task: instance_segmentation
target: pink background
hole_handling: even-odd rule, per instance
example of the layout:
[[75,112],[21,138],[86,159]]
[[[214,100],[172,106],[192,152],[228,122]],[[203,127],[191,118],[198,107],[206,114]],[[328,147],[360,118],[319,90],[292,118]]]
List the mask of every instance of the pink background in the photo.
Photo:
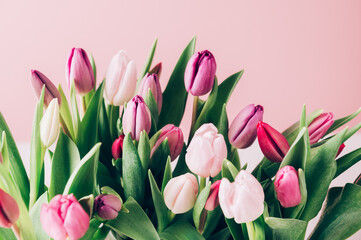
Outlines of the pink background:
[[[182,50],[194,35],[198,35],[197,50],[209,49],[214,53],[218,65],[217,74],[220,80],[244,68],[245,72],[228,106],[230,121],[241,108],[250,103],[262,104],[265,108],[265,121],[281,131],[299,118],[302,104],[306,103],[309,111],[319,108],[334,112],[337,118],[358,110],[361,104],[361,1],[258,1],[134,1],[30,1],[20,1],[0,0],[0,69],[1,73],[0,110],[8,122],[17,141],[30,141],[31,127],[36,100],[32,92],[29,79],[31,67],[40,70],[56,84],[61,83],[66,88],[64,72],[67,55],[72,47],[81,47],[94,55],[98,69],[98,79],[102,79],[112,56],[120,49],[125,49],[130,57],[136,61],[139,71],[142,67],[152,43],[155,38],[159,39],[155,60],[163,62],[164,69],[161,79],[163,89]],[[189,123],[185,122],[183,126],[187,128]]]

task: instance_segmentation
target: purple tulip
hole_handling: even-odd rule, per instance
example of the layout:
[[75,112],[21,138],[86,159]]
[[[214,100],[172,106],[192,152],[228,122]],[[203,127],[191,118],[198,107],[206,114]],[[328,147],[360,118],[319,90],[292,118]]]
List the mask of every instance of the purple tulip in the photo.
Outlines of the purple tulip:
[[36,70],[31,70],[31,81],[34,92],[37,98],[39,99],[44,85],[45,85],[44,99],[44,103],[47,107],[53,99],[57,97],[59,105],[61,105],[61,97],[60,93],[53,83],[43,74],[40,71]]
[[95,82],[93,70],[90,62],[86,53],[84,49],[78,48],[73,48],[69,56],[66,66],[66,76],[68,83],[70,89],[72,80],[73,80],[77,93],[83,96],[90,92],[94,88]]
[[110,194],[101,194],[96,197],[94,203],[94,212],[97,213],[100,218],[107,220],[115,219],[118,215],[118,213],[121,209],[122,206],[121,201],[117,196]]
[[236,117],[233,121],[229,129],[228,135],[230,143],[236,148],[243,149],[248,147],[252,145],[255,140],[257,136],[257,123],[263,120],[263,107],[259,105],[255,106],[254,104],[250,104],[240,111]]
[[323,113],[312,121],[310,125],[308,127],[309,135],[310,139],[310,143],[311,145],[317,142],[323,137],[334,122],[334,116],[332,112],[328,113]]
[[298,174],[294,167],[290,166],[286,166],[282,168],[277,172],[274,184],[277,197],[280,203],[284,208],[288,208],[296,206],[301,203],[301,195],[300,191]]
[[261,150],[267,159],[268,159],[273,162],[282,162],[282,161],[284,157],[287,153],[290,147],[285,137],[280,133],[269,125],[261,121],[257,124],[257,132],[258,140]]
[[158,78],[157,74],[151,74],[147,73],[144,77],[140,85],[138,90],[138,94],[144,98],[145,98],[150,89],[155,100],[157,104],[158,108],[158,113],[160,113],[162,106],[163,97],[161,87]]
[[216,70],[216,62],[214,56],[208,50],[204,50],[193,55],[188,62],[185,72],[184,78],[186,91],[191,93],[194,96],[199,96],[203,95],[207,93],[212,89],[214,81]]
[[125,135],[129,133],[130,133],[132,138],[138,141],[140,137],[140,133],[144,130],[148,133],[150,132],[151,126],[151,115],[149,110],[142,97],[138,95],[136,95],[136,96],[132,98],[130,102],[128,102],[127,106],[124,112],[122,124],[123,130]]

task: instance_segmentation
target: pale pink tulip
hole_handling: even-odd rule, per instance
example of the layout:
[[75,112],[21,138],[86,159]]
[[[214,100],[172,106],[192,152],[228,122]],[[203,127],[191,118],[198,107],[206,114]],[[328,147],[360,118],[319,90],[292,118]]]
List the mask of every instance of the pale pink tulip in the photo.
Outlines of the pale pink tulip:
[[221,180],[216,180],[211,186],[210,192],[204,208],[208,211],[213,211],[219,204],[219,199],[218,195],[219,191],[219,187],[221,182]]
[[261,185],[253,175],[249,173],[242,169],[238,174],[234,182],[231,183],[227,178],[223,178],[220,185],[219,190],[219,200],[221,208],[226,218],[234,218],[235,222],[239,223],[244,223],[253,221],[263,214],[264,206],[264,202],[265,196]]
[[282,168],[277,172],[274,184],[277,197],[280,203],[284,208],[288,208],[296,206],[301,203],[301,195],[300,191],[298,174],[294,167],[288,165]]
[[189,169],[194,173],[202,177],[215,177],[221,170],[223,160],[227,157],[227,149],[226,144],[224,138],[222,134],[218,134],[218,129],[211,123],[207,123],[209,124],[204,124],[195,132],[194,136],[187,149],[187,152],[185,157],[186,163]]

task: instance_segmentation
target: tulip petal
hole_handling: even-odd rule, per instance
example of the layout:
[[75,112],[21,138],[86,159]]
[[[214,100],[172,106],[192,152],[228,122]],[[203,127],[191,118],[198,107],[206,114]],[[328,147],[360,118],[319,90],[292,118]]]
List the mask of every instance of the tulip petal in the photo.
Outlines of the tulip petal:
[[134,61],[130,61],[126,68],[124,75],[121,81],[122,81],[117,92],[114,97],[113,101],[114,105],[119,106],[130,100],[134,95],[137,81],[136,70],[136,66]]
[[78,202],[73,202],[70,206],[67,211],[67,213],[66,217],[64,221],[64,228],[65,228],[68,235],[71,240],[75,240],[79,239],[85,234],[89,227],[89,217],[88,215],[81,206]]
[[65,240],[67,236],[67,233],[63,225],[63,222],[56,211],[51,207],[45,204],[43,204],[41,208],[40,219],[43,228],[46,233],[52,238],[56,240]]

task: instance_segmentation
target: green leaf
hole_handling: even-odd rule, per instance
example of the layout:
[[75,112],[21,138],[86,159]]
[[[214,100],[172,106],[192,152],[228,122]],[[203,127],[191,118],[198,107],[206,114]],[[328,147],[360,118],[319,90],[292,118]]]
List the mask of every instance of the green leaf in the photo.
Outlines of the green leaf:
[[185,143],[182,150],[182,151],[179,157],[175,168],[173,172],[173,175],[174,177],[179,176],[185,173],[190,172],[190,171],[185,161],[186,147]]
[[355,164],[359,162],[361,159],[361,148],[359,148],[339,158],[336,162],[337,166],[337,170],[334,178],[335,178],[351,167]]
[[124,206],[129,210],[129,213],[119,212],[118,217],[115,219],[106,222],[105,225],[110,228],[117,233],[121,235],[125,235],[130,238],[138,240],[148,240],[150,239],[155,240],[159,240],[159,236],[158,236],[157,232],[152,223],[143,210],[135,200],[131,197],[125,202]]
[[156,48],[158,39],[156,38],[153,43],[151,50],[143,67],[142,71],[140,72],[139,77],[137,83],[137,90],[138,88],[140,83],[143,78],[150,69],[154,56],[154,55]]
[[[218,206],[212,211],[208,211],[204,228],[203,235],[207,240],[208,238],[216,228],[219,222],[219,221],[223,214],[221,209],[220,206]],[[228,235],[229,237],[230,233],[228,230]]]
[[[235,167],[239,170],[241,170],[241,165],[239,157],[238,150],[237,148],[231,147],[231,149],[230,160]],[[242,169],[246,169],[247,165],[247,163],[245,163],[245,164],[242,168]]]
[[194,53],[196,38],[194,37],[187,46],[180,57],[177,63],[169,80],[166,88],[163,94],[163,103],[161,113],[159,119],[158,125],[158,129],[159,129],[167,124],[173,124],[178,127],[180,123],[183,116],[187,98],[188,94],[185,89],[184,82],[184,74],[188,61],[193,54]]
[[154,152],[150,161],[149,166],[149,167],[157,180],[161,177],[163,176],[163,171],[164,171],[167,160],[170,155],[170,151],[168,142],[168,138],[166,138],[157,148]]
[[169,155],[167,160],[165,169],[162,183],[162,187],[161,192],[163,193],[165,187],[169,181],[172,177],[171,160],[170,156]]
[[204,226],[204,222],[202,222],[202,213],[209,195],[210,193],[211,186],[211,182],[209,180],[207,184],[205,187],[199,194],[195,203],[193,210],[193,220],[195,225],[198,230],[203,231]]
[[77,148],[74,142],[66,135],[61,131],[58,140],[54,154],[53,159],[51,166],[51,173],[49,191],[49,198],[52,199],[56,195],[62,193],[66,185],[68,180],[73,172],[80,163],[80,156]]
[[265,218],[265,220],[267,228],[267,233],[266,231],[267,237],[266,235],[267,239],[288,240],[292,240],[299,239],[306,230],[307,224],[307,222],[301,220],[293,219],[285,219],[270,217]]
[[337,129],[353,119],[357,116],[358,116],[361,111],[361,108],[359,108],[356,112],[343,118],[342,118],[335,120],[331,127],[328,130],[325,135],[327,135]]
[[148,89],[148,93],[146,95],[144,100],[146,104],[149,109],[150,110],[151,116],[155,123],[157,123],[159,118],[158,109],[157,103],[150,89]]
[[248,240],[248,237],[247,239],[243,236],[247,236],[247,233],[242,229],[242,225],[241,224],[237,224],[234,220],[235,219],[231,219],[225,218],[225,220],[229,229],[230,232],[234,240]]
[[151,152],[148,134],[144,131],[142,131],[140,135],[140,137],[138,147],[138,152],[144,175],[146,174],[148,167],[150,159],[150,152]]
[[[110,120],[109,121],[108,125],[110,133],[110,141],[113,142],[118,136],[117,128],[116,124],[119,118],[119,106],[107,105],[108,115],[106,119]],[[105,121],[105,116],[103,116],[103,121]],[[103,102],[101,107],[101,109],[103,105]],[[100,111],[104,111],[102,109]],[[104,100],[101,101],[104,102]],[[100,116],[102,116],[101,114]],[[99,127],[101,127],[100,125]]]
[[14,182],[18,186],[22,199],[27,207],[29,204],[29,199],[30,187],[29,180],[27,176],[21,157],[12,135],[6,122],[1,112],[0,115],[0,131],[6,133],[6,139],[9,157],[10,171],[12,177]]
[[17,240],[17,239],[13,232],[10,228],[0,228],[0,239],[13,240]]
[[74,136],[76,141],[77,141],[78,135],[79,130],[80,118],[77,101],[76,96],[76,92],[75,88],[74,81],[71,82],[70,97],[71,108],[72,110],[73,122]]
[[123,182],[124,193],[125,195],[125,200],[132,196],[137,202],[142,203],[144,198],[145,187],[144,182],[145,177],[140,159],[139,158],[137,150],[133,143],[131,136],[127,134],[124,139],[123,146],[122,170]]
[[[222,134],[224,138],[227,148],[227,155],[228,159],[231,159],[232,147],[230,143],[229,144],[228,133],[228,128],[229,130],[228,123],[228,118],[226,108],[226,104],[223,104],[223,106],[222,111],[217,125],[218,132]],[[235,165],[239,170],[240,164],[241,163],[236,162],[235,161]],[[238,160],[236,159],[232,159],[233,160]]]
[[39,198],[30,211],[30,217],[34,227],[35,235],[37,240],[49,240],[50,238],[44,230],[40,221],[40,216],[41,208],[42,204],[47,204],[48,202],[48,196],[47,192],[44,192]]
[[228,228],[226,228],[213,235],[206,239],[211,240],[228,240],[230,236],[230,232]]
[[154,205],[157,218],[158,226],[158,231],[161,232],[169,225],[170,221],[169,217],[168,219],[169,211],[165,204],[163,196],[159,189],[155,180],[150,170],[149,169],[148,174],[151,190],[153,202]]
[[222,171],[221,169],[222,176],[223,178],[227,178],[230,182],[233,182],[238,174],[239,172],[239,171],[230,161],[225,159],[222,164]]
[[187,222],[181,221],[177,221],[160,234],[161,239],[164,240],[187,240],[185,239],[192,240],[204,240],[204,237],[191,225]]
[[71,175],[66,185],[64,190],[63,195],[73,193],[76,198],[79,199],[83,197],[91,194],[95,195],[99,192],[97,188],[97,181],[96,177],[98,165],[99,155],[101,143],[98,143],[85,155]]
[[361,227],[360,214],[361,216],[361,186],[356,185],[347,183],[344,188],[339,187],[331,188],[328,194],[326,202],[326,206],[324,211],[320,219],[311,236],[310,240],[339,239],[346,239],[358,231]]
[[95,234],[99,229],[100,224],[102,224],[103,223],[99,220],[95,218],[94,218],[90,220],[89,227],[86,233],[85,234],[80,240],[88,240],[95,239],[93,238]]
[[65,133],[74,140],[75,138],[74,130],[71,112],[69,106],[67,99],[62,88],[60,84],[57,86],[61,96],[61,103],[59,111],[60,113],[60,120],[63,127],[66,126]]

